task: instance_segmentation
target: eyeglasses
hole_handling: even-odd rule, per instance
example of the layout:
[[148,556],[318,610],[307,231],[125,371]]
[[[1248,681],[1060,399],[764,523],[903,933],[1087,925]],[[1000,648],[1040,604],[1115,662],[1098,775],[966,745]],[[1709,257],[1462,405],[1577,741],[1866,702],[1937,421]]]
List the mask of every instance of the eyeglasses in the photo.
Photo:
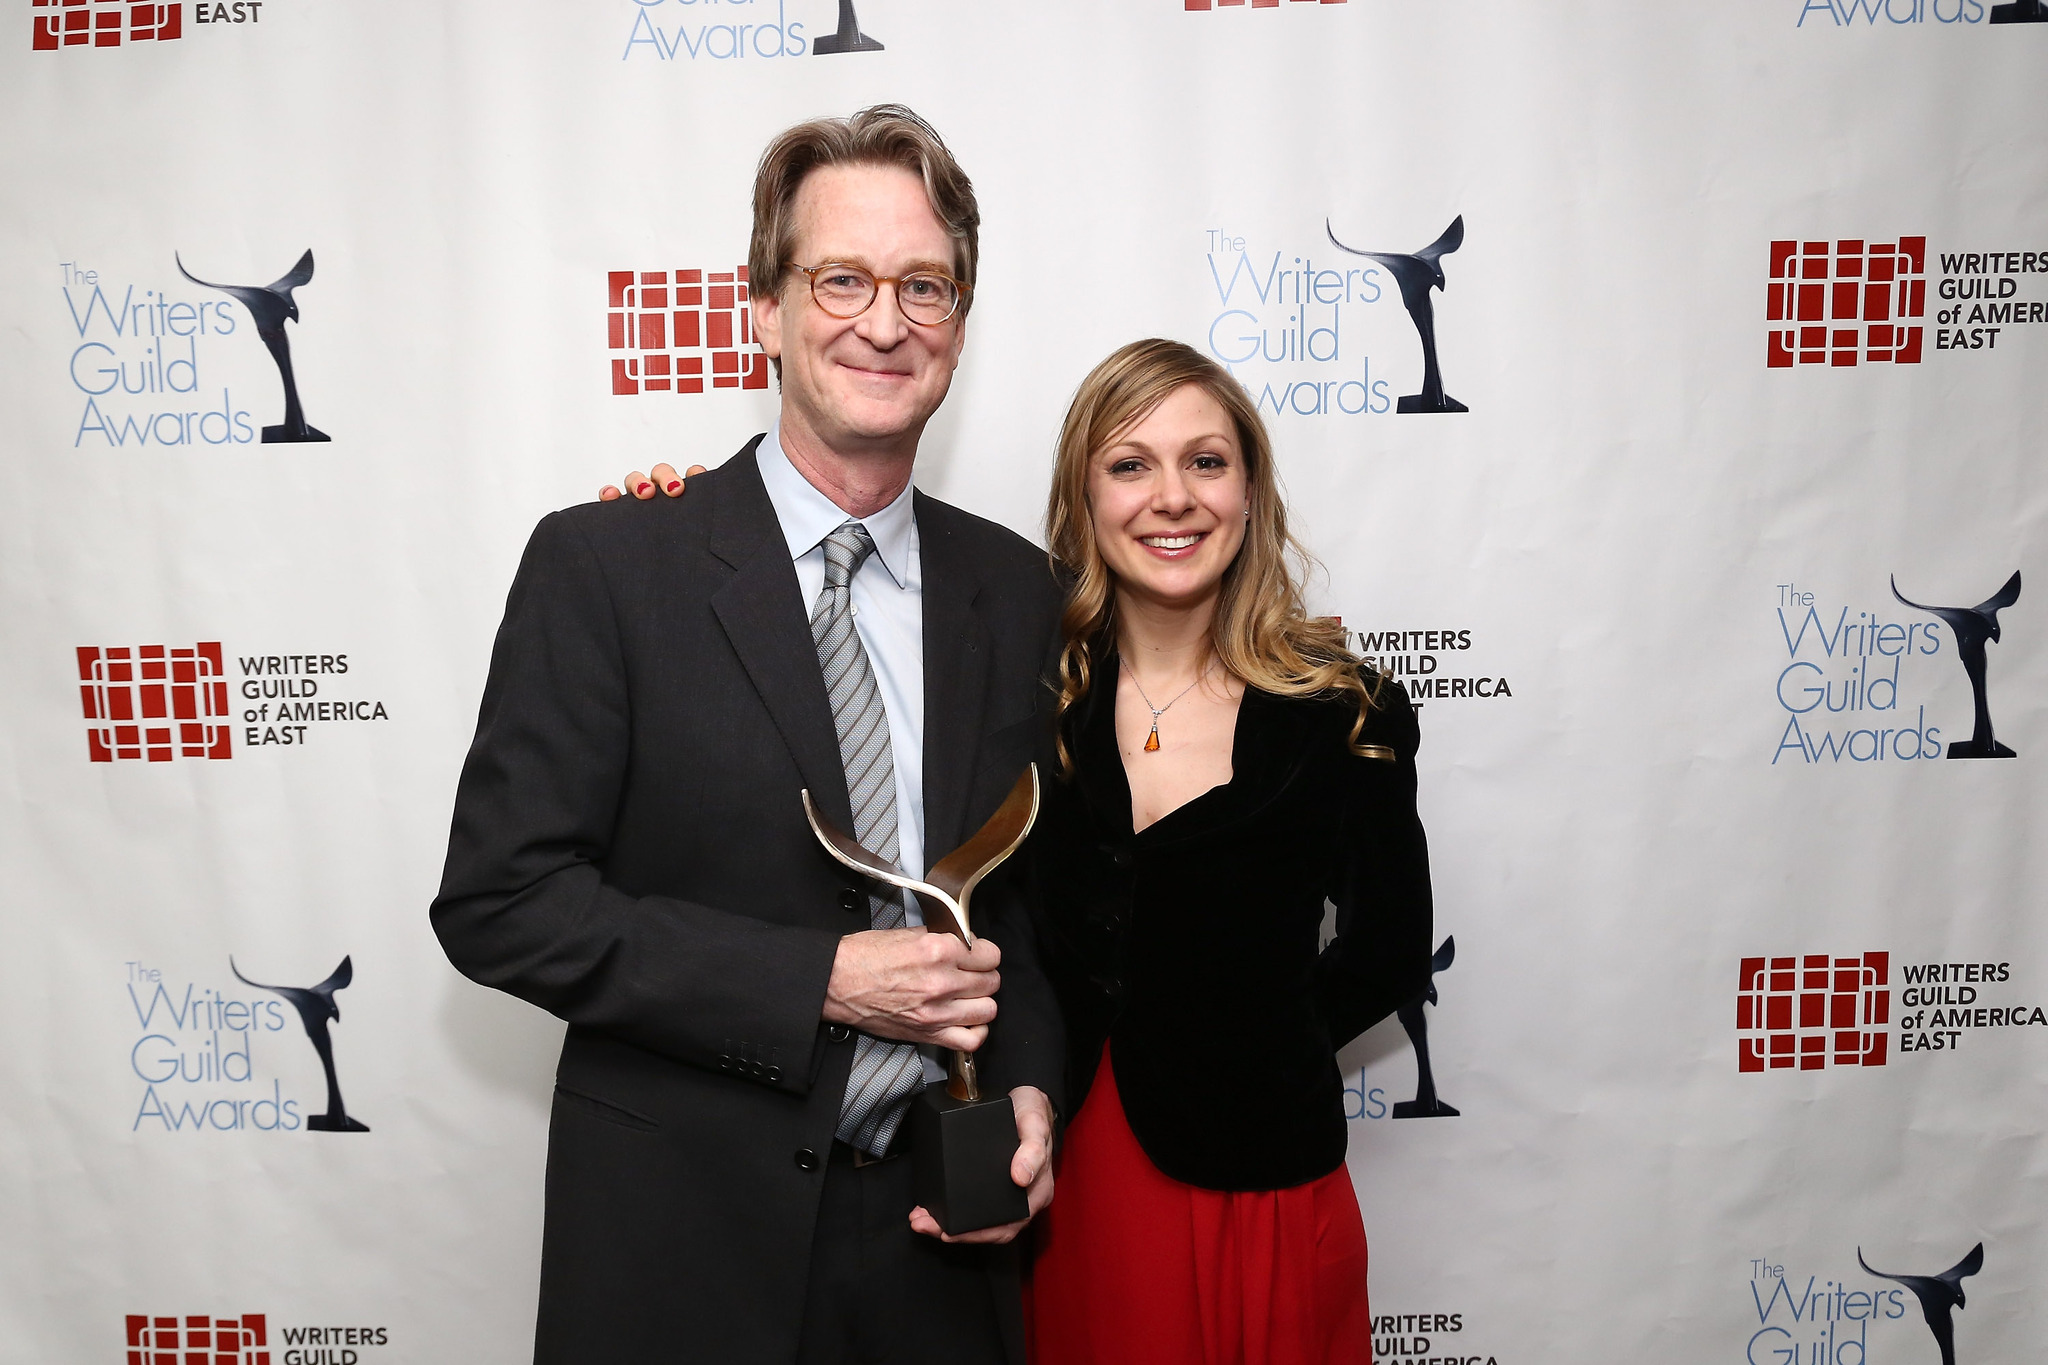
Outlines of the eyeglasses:
[[958,311],[970,287],[940,272],[922,271],[899,277],[877,277],[862,267],[840,263],[806,267],[792,263],[790,267],[808,276],[813,301],[830,316],[846,320],[859,316],[872,305],[882,284],[894,284],[899,308],[908,321],[925,326],[937,326],[950,320]]

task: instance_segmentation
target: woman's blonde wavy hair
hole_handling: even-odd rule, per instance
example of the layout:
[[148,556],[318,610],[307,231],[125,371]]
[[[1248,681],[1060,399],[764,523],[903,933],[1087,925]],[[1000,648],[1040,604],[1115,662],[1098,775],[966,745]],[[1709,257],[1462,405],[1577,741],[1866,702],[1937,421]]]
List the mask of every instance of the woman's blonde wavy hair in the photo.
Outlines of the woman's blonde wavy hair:
[[[1091,462],[1177,389],[1193,384],[1214,399],[1233,420],[1245,465],[1250,511],[1240,552],[1224,573],[1213,633],[1214,649],[1224,668],[1247,685],[1282,697],[1348,694],[1358,707],[1349,742],[1354,752],[1364,752],[1358,738],[1377,698],[1379,678],[1345,648],[1345,632],[1335,619],[1307,616],[1297,572],[1305,573],[1314,562],[1288,529],[1268,433],[1248,393],[1221,365],[1184,343],[1155,338],[1126,344],[1098,364],[1077,390],[1060,432],[1047,514],[1048,545],[1052,558],[1073,576],[1062,620],[1064,643],[1059,663],[1059,716],[1087,694],[1091,681],[1091,648],[1115,641],[1115,579],[1099,552],[1088,494]],[[1064,773],[1074,771],[1062,727],[1059,752]]]

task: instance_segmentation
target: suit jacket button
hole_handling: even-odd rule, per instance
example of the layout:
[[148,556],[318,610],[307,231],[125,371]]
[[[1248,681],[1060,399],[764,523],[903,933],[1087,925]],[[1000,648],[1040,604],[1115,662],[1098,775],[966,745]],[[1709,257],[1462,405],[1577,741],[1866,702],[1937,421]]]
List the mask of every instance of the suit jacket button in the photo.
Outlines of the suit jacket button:
[[797,1149],[794,1155],[795,1164],[801,1169],[807,1172],[816,1170],[818,1163],[818,1155],[813,1149],[806,1147]]
[[835,1043],[847,1041],[852,1031],[844,1025],[834,1024],[828,1027],[828,1039]]
[[1117,868],[1127,870],[1132,866],[1133,858],[1129,850],[1120,848],[1114,851],[1111,856],[1112,861]]
[[838,903],[841,909],[850,913],[857,912],[864,908],[866,898],[857,891],[849,888],[841,890]]
[[782,1076],[781,1069],[776,1065],[771,1065],[766,1068],[765,1079],[771,1083],[778,1083]]

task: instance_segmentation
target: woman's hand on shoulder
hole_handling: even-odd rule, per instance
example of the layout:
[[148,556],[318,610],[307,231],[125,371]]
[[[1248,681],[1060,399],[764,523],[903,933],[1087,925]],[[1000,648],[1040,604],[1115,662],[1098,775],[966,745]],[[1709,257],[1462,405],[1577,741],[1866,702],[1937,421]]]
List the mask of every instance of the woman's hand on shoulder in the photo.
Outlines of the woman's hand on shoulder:
[[[681,497],[686,489],[685,479],[706,472],[706,466],[691,465],[685,475],[679,476],[671,464],[663,462],[654,466],[651,475],[635,470],[625,476],[623,483],[638,500],[649,500],[656,496],[657,490],[669,497]],[[600,501],[612,501],[624,496],[619,485],[606,485],[597,493]]]

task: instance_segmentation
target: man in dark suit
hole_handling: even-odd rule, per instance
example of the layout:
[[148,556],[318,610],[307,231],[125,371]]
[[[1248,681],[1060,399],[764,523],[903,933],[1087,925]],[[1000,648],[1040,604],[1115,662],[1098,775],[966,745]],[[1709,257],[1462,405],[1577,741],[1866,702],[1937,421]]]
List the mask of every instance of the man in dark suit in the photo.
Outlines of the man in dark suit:
[[1033,707],[1061,604],[1043,555],[1010,532],[913,491],[918,442],[958,363],[977,259],[973,189],[934,132],[907,110],[886,106],[794,128],[770,144],[757,177],[750,269],[754,331],[783,384],[779,423],[677,499],[590,504],[551,515],[536,529],[511,590],[461,787],[434,926],[457,968],[566,1019],[551,1127],[536,1359],[542,1362],[1022,1362],[1012,1226],[949,1240],[912,1200],[902,1113],[943,1047],[978,1048],[984,1082],[1014,1098],[1021,1144],[1011,1171],[1036,1213],[1051,1196],[1051,1124],[1062,1054],[1059,1020],[1017,895],[998,880],[976,898],[977,946],[922,931],[915,906],[850,877],[814,843],[799,801],[807,787],[828,819],[917,874],[991,815],[1032,753]]

